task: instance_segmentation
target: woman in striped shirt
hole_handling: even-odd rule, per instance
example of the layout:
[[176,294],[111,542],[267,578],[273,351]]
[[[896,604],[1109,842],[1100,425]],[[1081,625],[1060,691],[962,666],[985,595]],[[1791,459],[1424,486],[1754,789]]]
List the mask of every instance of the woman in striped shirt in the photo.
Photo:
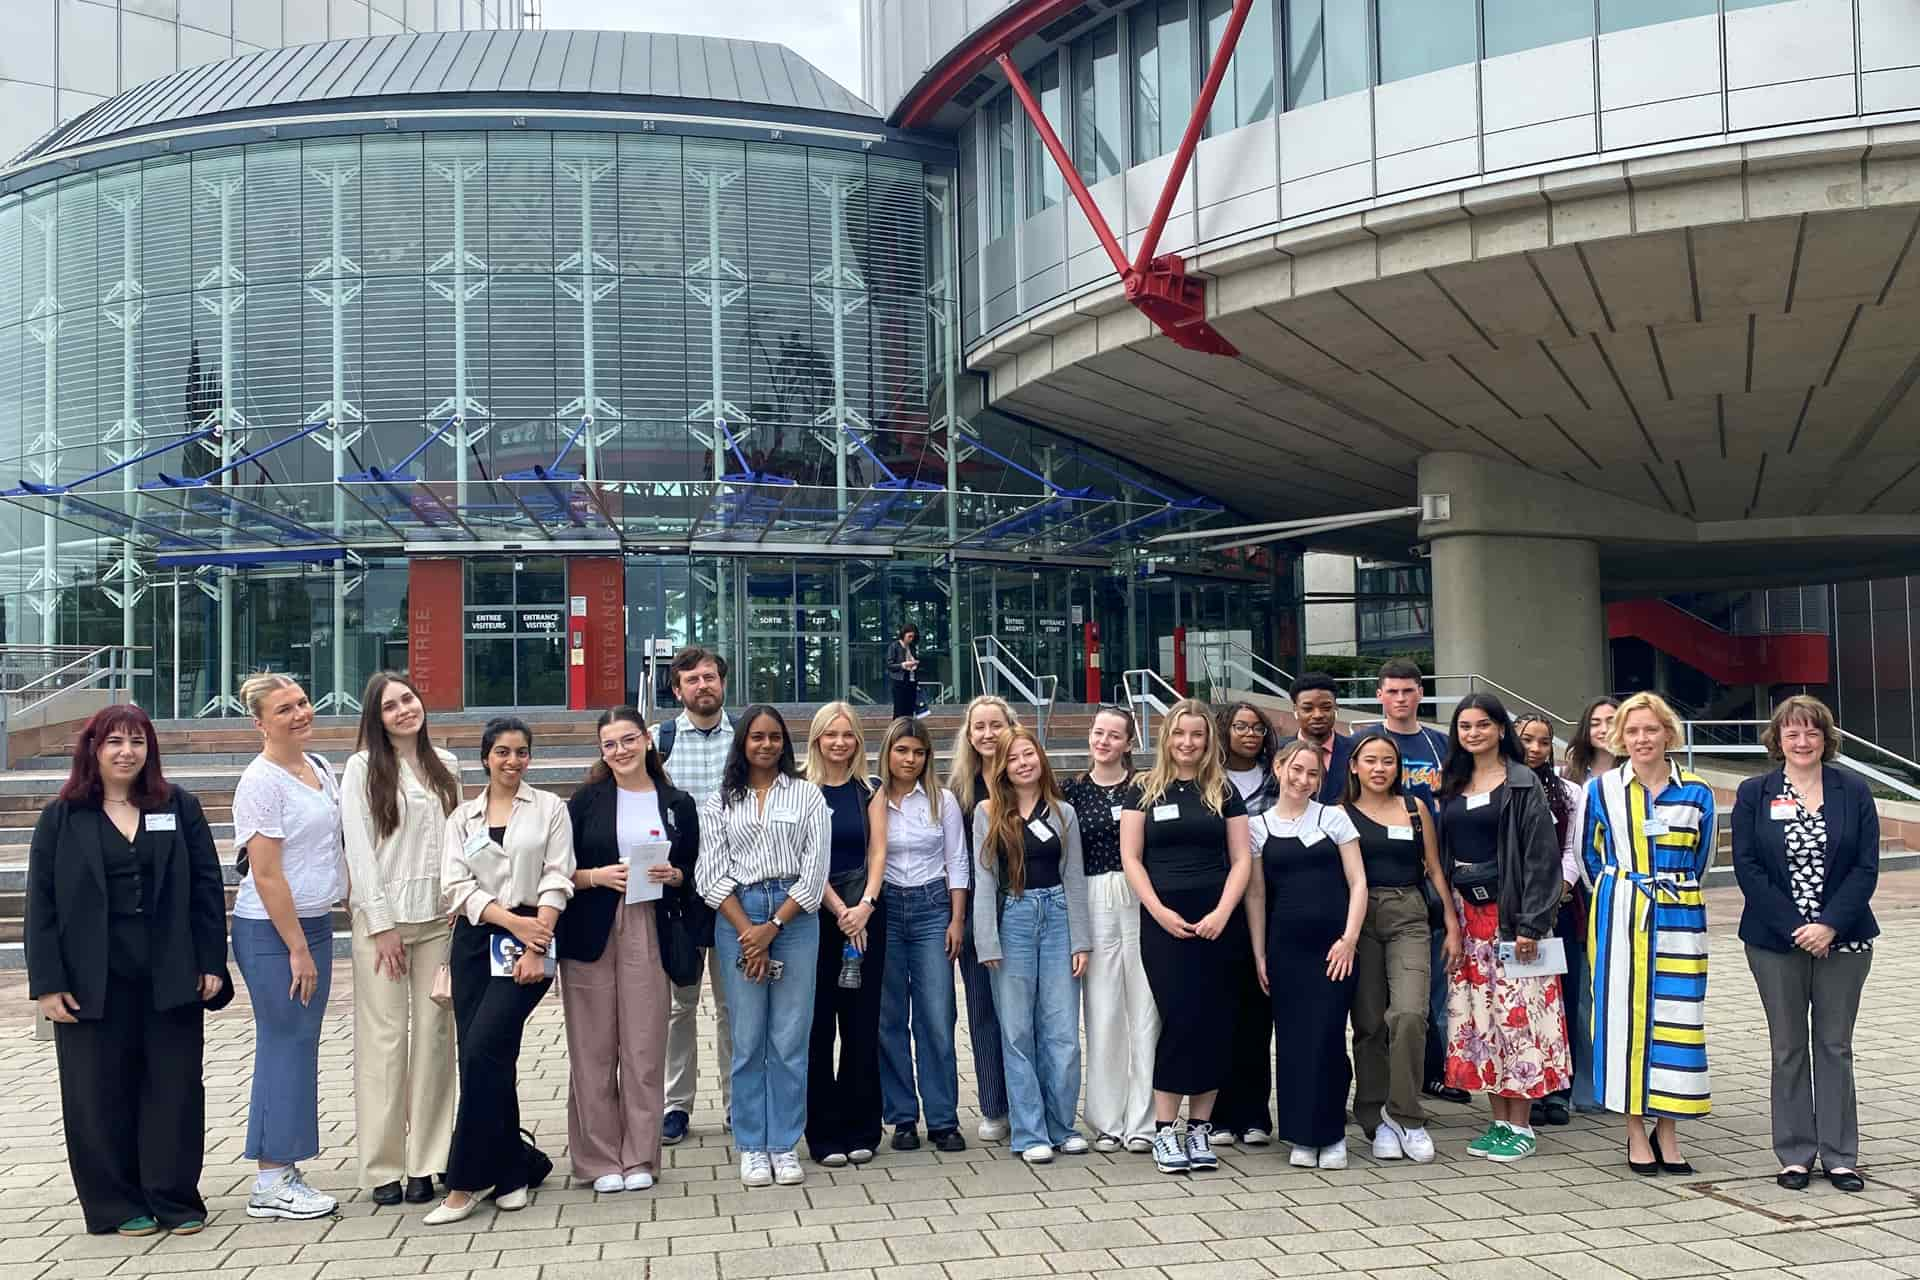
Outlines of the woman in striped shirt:
[[739,718],[718,791],[702,805],[696,885],[704,901],[718,913],[715,938],[732,1026],[733,1121],[742,1182],[750,1187],[800,1184],[805,1176],[794,1149],[805,1127],[809,1048],[818,953],[818,912],[826,886],[832,818],[822,791],[799,775],[787,726],[775,707],[756,703]]

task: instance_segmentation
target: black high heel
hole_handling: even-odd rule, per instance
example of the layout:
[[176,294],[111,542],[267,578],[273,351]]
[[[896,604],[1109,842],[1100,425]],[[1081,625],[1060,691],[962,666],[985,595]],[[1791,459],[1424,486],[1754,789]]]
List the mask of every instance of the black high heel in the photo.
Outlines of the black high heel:
[[1649,1141],[1661,1170],[1666,1173],[1680,1175],[1692,1175],[1697,1172],[1689,1162],[1683,1161],[1674,1162],[1666,1160],[1656,1128],[1650,1133]]
[[1646,1177],[1658,1176],[1661,1166],[1658,1160],[1658,1151],[1655,1147],[1656,1160],[1647,1162],[1640,1162],[1632,1160],[1630,1152],[1630,1144],[1627,1162],[1630,1169],[1635,1174]]

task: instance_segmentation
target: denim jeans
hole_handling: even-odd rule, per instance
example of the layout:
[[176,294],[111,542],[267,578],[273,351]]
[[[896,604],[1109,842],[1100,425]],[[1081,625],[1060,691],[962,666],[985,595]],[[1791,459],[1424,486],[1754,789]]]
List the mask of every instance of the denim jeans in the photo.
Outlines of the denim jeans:
[[[731,1067],[734,1143],[739,1152],[782,1152],[794,1150],[803,1134],[806,1117],[808,1063],[818,957],[819,915],[805,912],[775,934],[768,954],[785,965],[781,979],[751,983],[737,963],[742,955],[738,932],[723,914],[716,920],[715,936],[732,1024],[733,1046]],[[764,924],[787,899],[795,878],[777,878],[738,887],[734,893],[752,924]]]
[[299,921],[317,971],[317,986],[308,1004],[291,997],[290,953],[272,921],[234,917],[231,928],[232,951],[247,987],[255,1029],[255,1055],[243,1158],[287,1166],[319,1155],[318,1102],[319,1041],[329,993],[333,954],[331,916],[321,915]]
[[945,936],[953,915],[948,886],[944,878],[913,887],[887,885],[884,889],[886,963],[884,968],[880,1017],[880,1066],[884,1117],[890,1126],[917,1123],[923,1101],[929,1130],[956,1128],[958,1095],[957,1064],[955,1044],[956,1000],[953,964],[945,952]]
[[1052,886],[1005,898],[999,919],[1003,958],[998,967],[989,970],[1002,1032],[1012,1149],[1017,1153],[1039,1145],[1057,1146],[1074,1134],[1080,1087],[1079,982],[1072,974],[1065,888]]

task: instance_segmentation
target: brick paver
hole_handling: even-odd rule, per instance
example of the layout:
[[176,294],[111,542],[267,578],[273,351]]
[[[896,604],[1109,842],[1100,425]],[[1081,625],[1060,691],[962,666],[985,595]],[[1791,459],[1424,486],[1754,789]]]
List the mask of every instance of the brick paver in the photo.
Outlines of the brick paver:
[[[1920,1023],[1912,993],[1920,983],[1920,873],[1888,876],[1878,902],[1883,928],[1856,1044],[1868,1194],[1848,1197],[1819,1183],[1798,1196],[1774,1187],[1768,1137],[1764,1023],[1733,931],[1738,896],[1713,890],[1714,956],[1709,1008],[1715,1114],[1685,1131],[1698,1178],[1641,1180],[1626,1171],[1618,1122],[1589,1116],[1544,1134],[1539,1157],[1506,1169],[1468,1159],[1463,1147],[1484,1123],[1485,1106],[1434,1108],[1440,1159],[1428,1166],[1374,1162],[1353,1130],[1351,1168],[1327,1173],[1290,1168],[1284,1150],[1224,1151],[1219,1173],[1179,1179],[1156,1176],[1146,1156],[1090,1155],[1029,1169],[999,1143],[958,1154],[883,1152],[870,1167],[833,1173],[809,1165],[805,1187],[747,1191],[739,1185],[709,1077],[690,1140],[668,1151],[663,1180],[649,1193],[599,1196],[566,1180],[564,1036],[559,998],[548,996],[530,1029],[520,1077],[524,1118],[559,1166],[527,1210],[509,1215],[487,1208],[454,1228],[425,1228],[419,1206],[375,1209],[357,1189],[352,1143],[350,990],[338,981],[322,1047],[322,1157],[307,1166],[312,1182],[344,1197],[338,1219],[308,1223],[252,1222],[242,1213],[250,1172],[241,1158],[252,1037],[244,1006],[209,1020],[209,1229],[195,1238],[132,1240],[83,1234],[64,1165],[52,1045],[34,1040],[20,974],[0,983],[0,1280],[204,1274],[298,1280],[432,1274],[576,1280],[749,1280],[830,1272],[854,1280],[1009,1280],[1026,1276],[1217,1280],[1353,1275],[1399,1280],[1662,1280],[1701,1276],[1857,1280],[1920,1276]],[[962,1101],[971,1101],[970,1063],[962,1045]]]

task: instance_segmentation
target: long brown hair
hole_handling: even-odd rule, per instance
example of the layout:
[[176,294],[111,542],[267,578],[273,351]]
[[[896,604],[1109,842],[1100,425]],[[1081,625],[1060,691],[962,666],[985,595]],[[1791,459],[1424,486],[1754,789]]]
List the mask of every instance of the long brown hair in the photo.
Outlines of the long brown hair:
[[[598,734],[613,723],[632,723],[646,736],[648,744],[643,763],[645,770],[657,792],[664,794],[671,786],[652,731],[639,710],[631,706],[620,706],[609,709],[598,718],[595,729],[596,745],[598,751]],[[591,765],[584,782],[590,786],[613,777],[612,772],[603,755]]]
[[[367,752],[368,765],[367,781],[369,808],[378,838],[384,839],[398,828],[400,820],[398,797],[399,761],[381,716],[381,705],[387,686],[398,682],[419,697],[417,688],[395,672],[383,671],[373,674],[365,688],[355,750]],[[416,736],[415,755],[420,778],[441,803],[443,818],[461,803],[460,784],[432,744],[424,704],[421,724]]]
[[1011,749],[1019,741],[1031,742],[1040,760],[1039,793],[1063,828],[1060,811],[1064,798],[1044,748],[1033,730],[1016,724],[998,738],[998,751],[990,762],[985,775],[988,789],[987,805],[989,822],[981,852],[982,867],[995,870],[1006,892],[1017,896],[1025,891],[1025,817],[1020,811],[1016,789],[1007,772]]

